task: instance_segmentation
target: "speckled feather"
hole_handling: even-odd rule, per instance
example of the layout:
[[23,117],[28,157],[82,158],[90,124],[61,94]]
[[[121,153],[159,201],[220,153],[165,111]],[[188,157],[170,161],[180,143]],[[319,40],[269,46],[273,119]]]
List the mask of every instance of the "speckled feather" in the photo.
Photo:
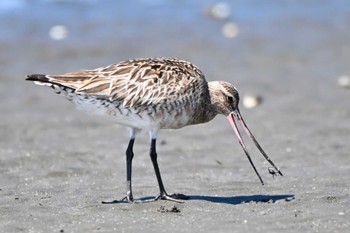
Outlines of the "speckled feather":
[[237,119],[246,132],[266,159],[273,167],[278,174],[283,175],[265,153],[245,123],[238,109],[239,97],[238,92],[232,84],[222,81],[207,82],[202,72],[195,66],[189,62],[175,59],[158,58],[156,59],[135,59],[95,69],[58,75],[42,75],[38,74],[28,75],[27,80],[37,84],[51,86],[57,94],[63,94],[68,99],[75,103],[79,109],[95,114],[112,117],[117,123],[129,127],[130,131],[130,141],[126,154],[129,159],[127,163],[127,201],[133,202],[131,191],[131,160],[133,156],[132,148],[137,130],[148,130],[151,138],[151,155],[160,189],[160,197],[174,200],[167,195],[162,184],[156,158],[155,144],[158,130],[164,128],[179,128],[189,125],[208,122],[218,114],[223,114],[227,117],[248,159],[260,180],[264,184],[250,157],[234,119]]
[[[116,118],[118,123],[135,128],[140,124],[139,128],[179,128],[187,125],[207,122],[213,118],[219,113],[225,114],[233,109],[229,106],[223,106],[227,102],[226,95],[235,96],[238,100],[238,94],[236,90],[231,84],[220,81],[212,82],[208,84],[202,72],[195,65],[183,60],[161,58],[137,59],[126,61],[95,69],[69,73],[61,75],[43,75],[40,81],[37,75],[30,79],[49,84],[58,92],[67,87],[73,90],[77,98],[73,98],[71,93],[66,97],[76,103],[80,109],[96,109],[105,108],[102,114],[112,115]],[[117,119],[120,115],[127,116],[130,119]],[[140,119],[131,119],[129,115],[136,115]]]
[[207,89],[207,83],[201,71],[191,63],[174,59],[135,59],[91,70],[69,73],[62,75],[48,75],[50,82],[57,83],[75,89],[76,93],[93,95],[103,99],[108,99],[111,101],[122,101],[124,107],[129,107],[147,105],[153,105],[161,103],[169,103],[182,98],[187,98],[197,92],[200,93]]

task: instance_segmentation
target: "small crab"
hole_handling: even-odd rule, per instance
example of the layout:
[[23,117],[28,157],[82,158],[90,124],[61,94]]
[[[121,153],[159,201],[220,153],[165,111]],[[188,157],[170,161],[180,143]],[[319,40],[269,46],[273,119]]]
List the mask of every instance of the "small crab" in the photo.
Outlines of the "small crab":
[[268,172],[272,175],[273,179],[275,176],[279,176],[279,174],[273,167],[269,167],[268,170]]

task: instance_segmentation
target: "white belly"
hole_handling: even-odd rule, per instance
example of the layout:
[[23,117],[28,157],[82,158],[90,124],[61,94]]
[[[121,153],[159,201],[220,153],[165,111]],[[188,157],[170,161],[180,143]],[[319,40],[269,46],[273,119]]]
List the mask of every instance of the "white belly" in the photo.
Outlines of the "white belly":
[[157,129],[166,128],[172,128],[172,129],[184,127],[184,126],[188,125],[191,118],[189,114],[180,107],[176,110],[169,112],[159,108],[155,110],[150,105],[148,108],[138,109],[137,107],[129,108],[124,108],[121,103],[114,103],[107,100],[103,100],[89,97],[91,98],[86,99],[81,95],[76,95],[71,99],[76,105],[78,109],[85,112],[89,114],[98,115],[109,118],[118,124],[134,128],[145,130]]
[[80,110],[89,114],[99,115],[109,119],[121,125],[138,129],[146,130],[166,128],[176,129],[191,124],[193,112],[195,108],[185,108],[185,106],[180,104],[176,108],[168,109],[165,105],[137,107],[127,108],[123,107],[121,102],[111,102],[108,100],[99,99],[93,96],[77,94],[72,89],[66,88],[56,85],[51,85],[57,94],[62,94],[69,100],[76,104],[76,107]]

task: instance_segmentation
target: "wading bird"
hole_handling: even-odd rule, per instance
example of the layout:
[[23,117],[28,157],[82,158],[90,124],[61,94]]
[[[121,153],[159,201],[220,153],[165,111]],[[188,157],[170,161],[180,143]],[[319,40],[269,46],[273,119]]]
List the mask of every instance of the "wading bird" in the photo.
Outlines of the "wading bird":
[[32,81],[36,84],[49,86],[53,88],[56,93],[64,96],[69,100],[76,104],[78,109],[91,113],[111,117],[116,123],[128,127],[130,139],[126,152],[126,166],[127,192],[125,199],[130,203],[143,201],[134,199],[132,191],[132,173],[133,147],[136,136],[142,129],[148,131],[150,136],[150,154],[161,194],[152,200],[157,200],[161,199],[177,201],[179,199],[186,199],[186,195],[168,195],[163,185],[157,160],[156,144],[157,134],[160,129],[175,129],[190,125],[208,122],[219,114],[225,115],[229,121],[249,161],[260,180],[264,184],[262,179],[255,167],[239,132],[235,120],[236,118],[245,131],[250,137],[267,161],[271,164],[278,174],[283,175],[280,171],[268,157],[246,125],[238,109],[239,95],[236,89],[232,84],[222,81],[207,82],[201,70],[189,62],[175,59],[157,58],[139,59],[126,61],[95,69],[56,75],[31,74],[25,80]]

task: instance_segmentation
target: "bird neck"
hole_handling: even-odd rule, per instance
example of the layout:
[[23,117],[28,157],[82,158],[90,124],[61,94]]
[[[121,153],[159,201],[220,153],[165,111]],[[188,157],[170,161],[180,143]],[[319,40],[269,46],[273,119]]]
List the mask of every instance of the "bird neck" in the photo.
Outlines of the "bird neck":
[[208,85],[209,95],[206,95],[205,100],[203,100],[204,106],[202,104],[202,111],[195,111],[199,114],[195,117],[194,116],[195,121],[194,124],[203,123],[205,123],[211,121],[217,114],[221,114],[221,112],[219,108],[220,100],[220,99],[217,94],[218,90],[217,88],[217,84],[214,82],[208,82]]
[[192,118],[194,120],[190,123],[192,124],[196,124],[205,123],[211,121],[216,115],[220,113],[218,110],[217,105],[218,100],[214,97],[216,96],[211,93],[215,92],[212,87],[210,82],[209,81],[208,86],[209,93],[207,93],[203,95],[201,95],[200,100],[200,104],[198,105],[198,109],[197,109],[192,113],[194,114]]
[[223,114],[222,111],[221,107],[222,105],[222,95],[219,86],[219,82],[217,81],[211,81],[213,82],[208,82],[208,86],[210,99],[208,109],[210,110],[210,114],[214,114],[215,117],[218,114]]

